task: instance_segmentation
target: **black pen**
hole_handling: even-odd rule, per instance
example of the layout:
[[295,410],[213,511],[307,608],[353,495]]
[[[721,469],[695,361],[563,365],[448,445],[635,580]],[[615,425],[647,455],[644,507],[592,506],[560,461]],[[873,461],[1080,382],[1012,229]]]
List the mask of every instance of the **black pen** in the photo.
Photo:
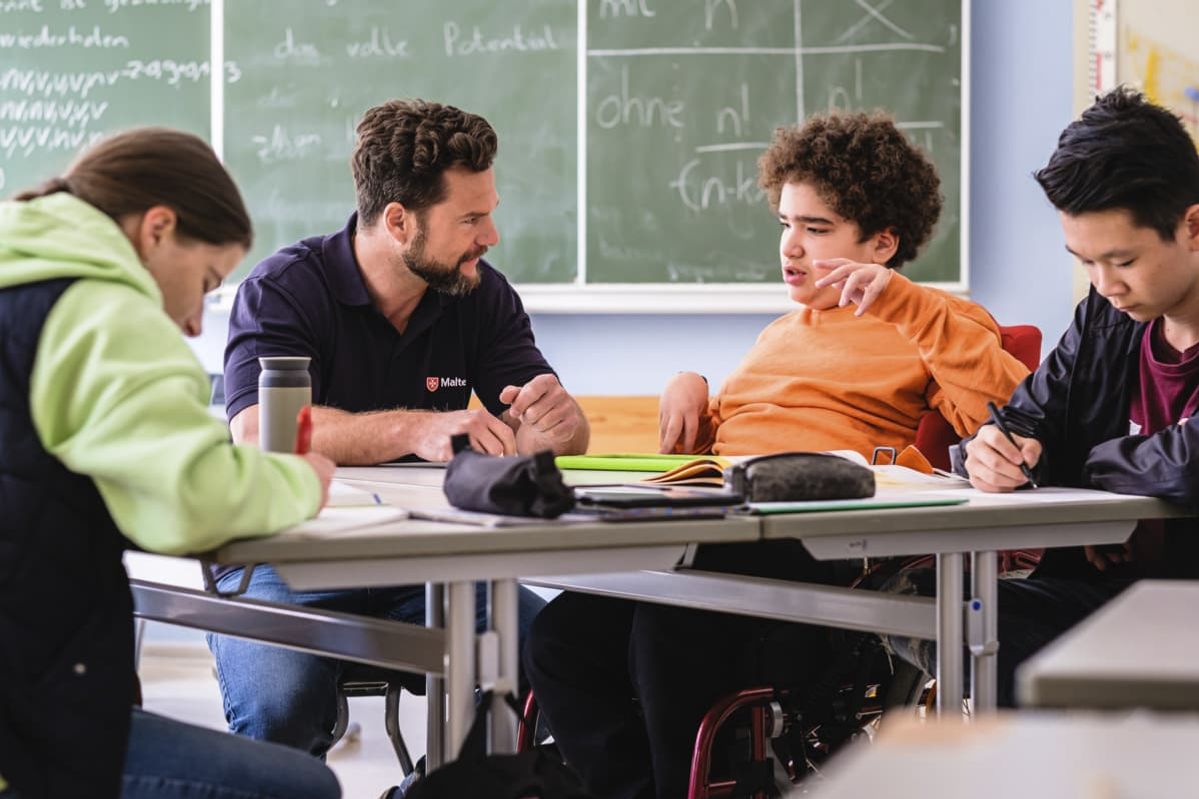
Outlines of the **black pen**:
[[[1014,439],[1012,434],[1007,427],[1002,418],[997,407],[994,403],[989,401],[987,407],[992,421],[997,428],[1011,444],[1019,450],[1020,448]],[[1027,479],[1029,485],[1033,488],[1038,487],[1031,470],[1028,465],[1021,460],[1020,467],[1022,472]]]

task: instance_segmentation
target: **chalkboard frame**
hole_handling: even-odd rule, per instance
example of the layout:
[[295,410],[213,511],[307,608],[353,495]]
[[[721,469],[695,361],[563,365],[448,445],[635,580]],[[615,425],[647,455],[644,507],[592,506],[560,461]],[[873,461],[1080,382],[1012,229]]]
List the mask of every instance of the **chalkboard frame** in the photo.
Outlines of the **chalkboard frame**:
[[[577,242],[578,273],[573,283],[515,283],[528,312],[540,314],[600,314],[633,313],[673,314],[782,313],[795,309],[780,281],[768,283],[586,283],[587,240],[586,213],[578,213]],[[959,0],[960,16],[960,192],[959,278],[955,281],[922,283],[963,296],[969,296],[970,164],[970,67],[971,35],[970,0]],[[588,3],[596,0],[577,0],[578,25],[577,114],[578,131],[577,188],[578,208],[586,208],[587,171],[586,149],[587,115]],[[219,157],[224,155],[224,87],[222,79],[211,81],[212,121],[211,142]],[[210,0],[212,64],[224,63],[224,0]],[[217,309],[230,306],[236,285],[227,285],[213,303]]]

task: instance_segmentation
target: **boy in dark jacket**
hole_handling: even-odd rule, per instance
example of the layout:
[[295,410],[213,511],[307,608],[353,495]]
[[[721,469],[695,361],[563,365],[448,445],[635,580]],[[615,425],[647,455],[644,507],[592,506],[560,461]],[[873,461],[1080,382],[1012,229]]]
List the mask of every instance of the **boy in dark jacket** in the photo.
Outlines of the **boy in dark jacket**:
[[[991,424],[954,451],[957,468],[981,491],[1012,491],[1027,482],[1020,463],[1033,467],[1037,484],[1097,488],[1120,493],[1156,496],[1194,509],[1199,501],[1199,427],[1187,422],[1199,406],[1199,154],[1178,117],[1122,87],[1102,97],[1062,132],[1056,151],[1035,177],[1059,213],[1068,251],[1080,259],[1092,287],[1078,308],[1072,325],[1038,370],[1021,384],[1002,414],[1015,435],[1015,447]],[[1103,547],[1049,549],[1030,579],[999,582],[999,702],[1012,705],[1014,667],[1137,579],[1199,577],[1199,545],[1194,519],[1142,520],[1126,544]],[[906,655],[929,670],[933,655],[931,644],[903,641]]]

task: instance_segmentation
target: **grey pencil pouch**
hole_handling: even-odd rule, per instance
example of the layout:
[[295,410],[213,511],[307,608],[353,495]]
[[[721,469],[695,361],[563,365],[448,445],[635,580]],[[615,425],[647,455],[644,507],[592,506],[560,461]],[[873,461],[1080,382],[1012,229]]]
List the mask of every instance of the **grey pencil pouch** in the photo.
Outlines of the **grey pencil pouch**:
[[876,492],[873,472],[869,469],[839,456],[815,452],[792,452],[754,458],[731,466],[724,471],[724,483],[734,492],[740,494],[749,502],[797,501],[851,499],[870,497]]

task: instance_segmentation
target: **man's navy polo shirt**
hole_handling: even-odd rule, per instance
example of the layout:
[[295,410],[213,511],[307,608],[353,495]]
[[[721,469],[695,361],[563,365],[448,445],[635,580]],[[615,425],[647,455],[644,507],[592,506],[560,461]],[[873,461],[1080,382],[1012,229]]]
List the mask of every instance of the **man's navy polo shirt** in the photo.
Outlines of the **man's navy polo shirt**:
[[310,238],[281,250],[259,263],[238,289],[230,319],[225,361],[226,411],[230,420],[244,408],[258,403],[259,356],[310,356],[314,404],[355,412],[403,408],[445,411],[465,409],[472,389],[491,413],[498,416],[506,407],[497,397],[506,385],[523,385],[537,375],[553,371],[535,345],[530,323],[517,294],[502,275],[483,261],[479,263],[480,282],[475,290],[459,298],[428,290],[420,301],[402,335],[372,304],[353,252],[352,237],[358,215],[354,214],[344,229],[330,235]]

